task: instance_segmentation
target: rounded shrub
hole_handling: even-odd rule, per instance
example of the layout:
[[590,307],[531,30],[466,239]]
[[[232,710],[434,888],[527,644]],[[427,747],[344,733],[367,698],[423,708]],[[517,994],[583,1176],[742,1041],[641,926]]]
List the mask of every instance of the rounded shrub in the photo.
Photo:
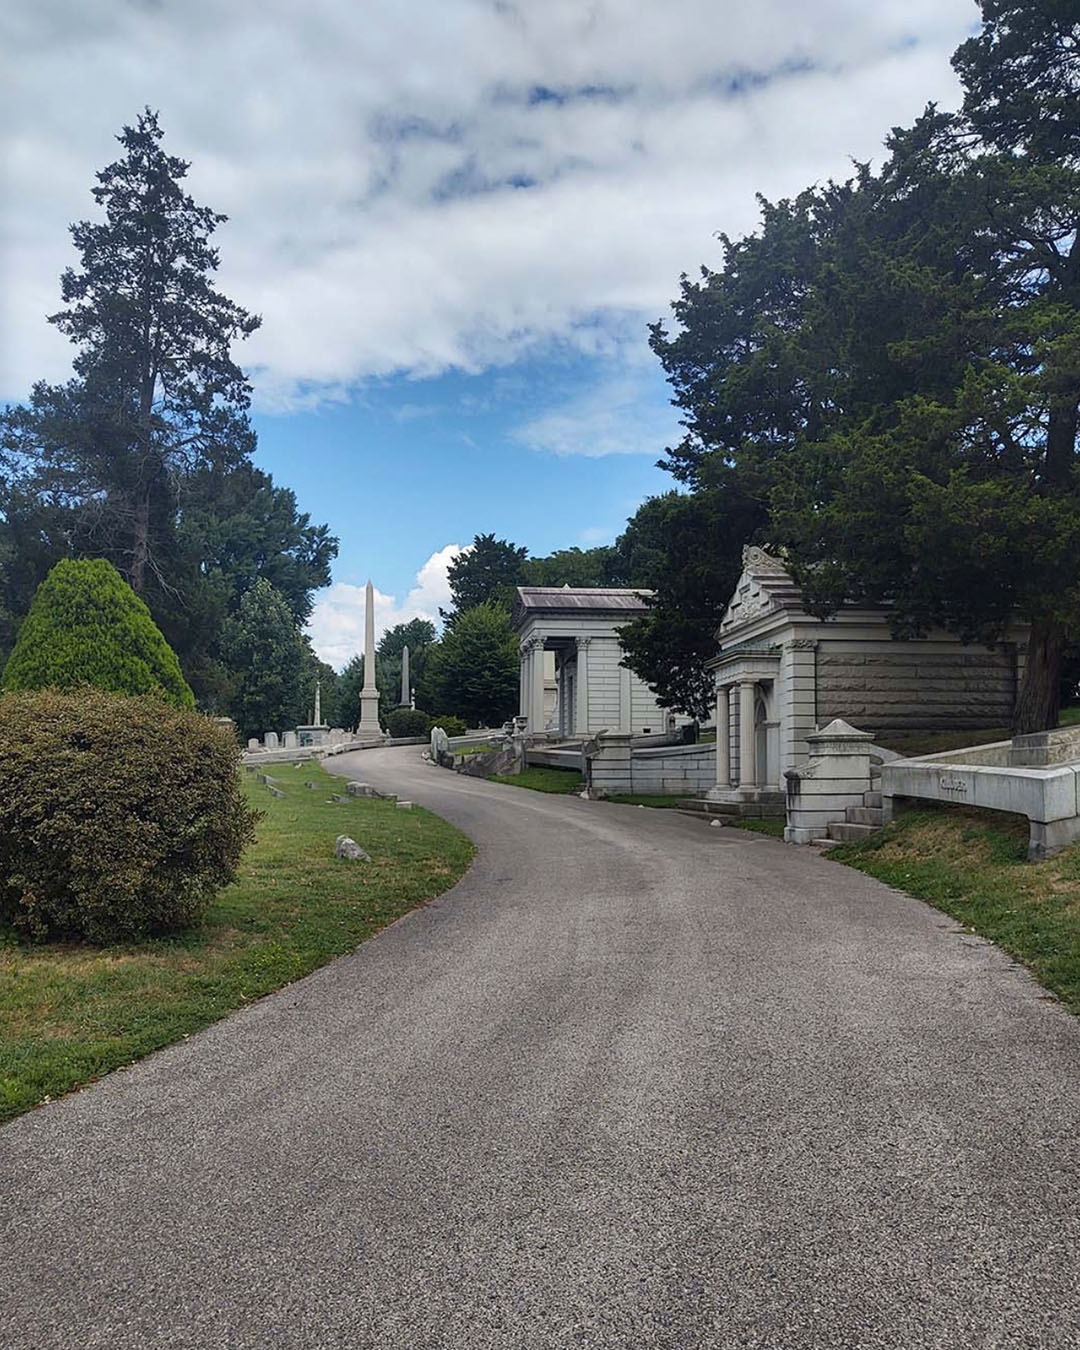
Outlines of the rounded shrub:
[[456,737],[466,735],[469,729],[464,720],[456,715],[444,715],[432,717],[429,724],[433,727],[437,725],[443,728],[448,737]]
[[182,674],[178,660],[154,622],[149,609],[106,559],[63,560],[53,567],[37,591],[4,670],[3,687],[7,690],[31,690],[52,687],[67,689],[87,685],[119,693],[136,694],[156,692],[176,707],[194,708],[195,699]]
[[234,879],[241,853],[253,837],[256,817],[240,786],[236,738],[208,717],[166,705],[158,696],[128,697],[85,687],[78,690],[7,693],[0,697],[0,918],[33,939],[79,939],[99,943],[136,939],[185,927],[199,919],[216,891]]
[[390,711],[386,718],[387,728],[392,738],[419,737],[427,736],[432,725],[432,718],[422,710],[398,707]]

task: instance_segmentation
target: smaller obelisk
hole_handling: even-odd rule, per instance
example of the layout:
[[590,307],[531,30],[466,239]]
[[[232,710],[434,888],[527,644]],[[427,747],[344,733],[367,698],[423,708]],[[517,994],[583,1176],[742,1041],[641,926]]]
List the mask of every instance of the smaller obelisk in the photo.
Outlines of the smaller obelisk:
[[313,725],[317,727],[322,726],[321,713],[321,680],[317,679],[316,683],[314,708]]
[[374,593],[372,581],[368,580],[366,587],[365,639],[364,656],[364,681],[360,696],[360,718],[358,729],[360,735],[382,736],[379,721],[379,696],[375,675],[374,606]]
[[410,658],[409,648],[407,644],[403,646],[402,657],[402,669],[399,707],[411,707],[410,672],[409,668]]

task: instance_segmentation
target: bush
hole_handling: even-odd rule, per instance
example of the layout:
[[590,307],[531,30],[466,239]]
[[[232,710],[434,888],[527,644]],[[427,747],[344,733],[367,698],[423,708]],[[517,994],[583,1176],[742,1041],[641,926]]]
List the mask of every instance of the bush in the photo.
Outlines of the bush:
[[427,736],[433,723],[428,713],[419,710],[402,707],[396,707],[386,717],[387,728],[392,738],[417,737]]
[[441,726],[449,737],[456,737],[466,735],[469,729],[464,720],[455,715],[434,716],[431,720],[431,726]]
[[171,705],[194,709],[194,695],[184,679],[177,658],[153,620],[148,608],[107,560],[95,559],[59,561],[39,586],[4,671],[3,687],[8,690],[34,690],[48,687],[73,688],[86,685],[125,694],[160,693]]
[[180,928],[196,922],[217,890],[234,879],[240,856],[253,837],[256,815],[246,802],[239,780],[237,747],[233,735],[203,715],[167,706],[157,697],[124,697],[91,688],[70,692],[9,693],[0,697],[0,917],[28,937],[85,939],[97,943],[129,940]]

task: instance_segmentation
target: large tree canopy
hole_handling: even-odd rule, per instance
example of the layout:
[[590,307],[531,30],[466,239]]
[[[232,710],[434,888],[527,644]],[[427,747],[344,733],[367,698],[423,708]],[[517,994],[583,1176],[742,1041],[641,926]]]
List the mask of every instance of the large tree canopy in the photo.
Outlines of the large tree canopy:
[[80,262],[61,277],[63,308],[49,319],[75,344],[74,378],[62,386],[36,385],[26,406],[8,407],[0,417],[0,652],[9,649],[39,581],[64,557],[102,557],[111,561],[143,598],[176,652],[202,707],[227,712],[233,681],[221,647],[226,621],[257,577],[264,577],[283,596],[297,626],[310,616],[313,589],[328,584],[337,541],[298,509],[295,496],[250,464],[255,438],[248,419],[250,388],[230,349],[260,322],[217,290],[212,282],[219,258],[210,240],[224,217],[196,203],[183,187],[189,165],[164,152],[158,116],[148,110],[118,136],[124,154],[98,174],[93,196],[103,216],[71,227]]
[[894,131],[880,172],[861,165],[850,182],[807,191],[791,201],[762,204],[762,228],[745,239],[725,241],[724,267],[682,284],[673,333],[657,324],[651,337],[685,416],[686,436],[668,455],[668,467],[694,494],[709,493],[729,474],[738,484],[737,500],[759,506],[731,517],[726,527],[784,551],[811,604],[825,614],[848,599],[890,604],[897,634],[919,634],[938,623],[971,640],[995,641],[1012,617],[1029,622],[1033,636],[1016,718],[1018,729],[1033,730],[1055,724],[1063,653],[1080,620],[1080,500],[1077,453],[1080,364],[1080,109],[1077,56],[1080,22],[1053,0],[1023,5],[986,1],[984,30],[958,51],[955,64],[967,90],[963,114],[944,114],[931,107],[911,129]]

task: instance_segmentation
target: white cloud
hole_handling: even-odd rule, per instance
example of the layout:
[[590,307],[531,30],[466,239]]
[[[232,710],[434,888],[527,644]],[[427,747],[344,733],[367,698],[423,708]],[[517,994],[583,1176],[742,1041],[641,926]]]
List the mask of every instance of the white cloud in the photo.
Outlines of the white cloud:
[[[339,670],[354,656],[363,651],[364,639],[366,586],[337,582],[318,596],[308,627],[314,649],[320,658]],[[416,583],[400,604],[395,596],[374,589],[376,643],[386,630],[416,618],[427,618],[440,627],[440,608],[448,609],[452,602],[446,573],[450,563],[465,550],[458,544],[449,544],[431,555],[416,573]]]
[[531,449],[561,456],[577,455],[594,458],[617,454],[647,454],[657,458],[666,446],[676,443],[680,438],[678,415],[674,409],[644,395],[640,386],[630,375],[611,379],[525,423],[514,431],[514,438]]
[[92,175],[118,150],[111,138],[147,102],[161,111],[168,149],[193,161],[190,186],[197,197],[232,217],[220,234],[223,289],[265,318],[240,357],[256,377],[260,407],[283,412],[341,398],[368,376],[500,366],[549,343],[607,356],[643,341],[643,324],[665,312],[681,272],[720,257],[714,231],[743,232],[756,222],[755,190],[774,196],[849,170],[848,156],[874,157],[889,126],[912,119],[929,98],[953,105],[958,95],[947,57],[975,16],[969,0],[767,0],[717,9],[716,0],[546,0],[542,5],[456,0],[351,4],[344,0],[245,0],[87,6],[77,0],[0,8],[0,46],[6,55],[0,232],[0,396],[22,397],[33,378],[63,376],[69,348],[42,318],[58,306],[57,274],[74,259],[65,225],[90,213]]

